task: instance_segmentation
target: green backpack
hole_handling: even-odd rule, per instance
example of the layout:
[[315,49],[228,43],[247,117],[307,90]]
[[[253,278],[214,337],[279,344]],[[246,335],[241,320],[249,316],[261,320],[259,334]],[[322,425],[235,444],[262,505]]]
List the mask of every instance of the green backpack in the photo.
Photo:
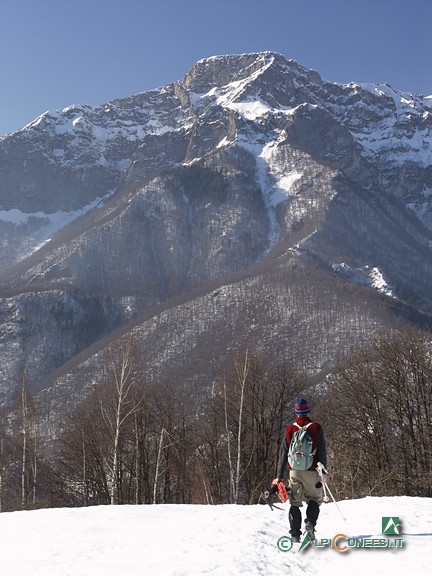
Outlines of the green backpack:
[[313,422],[309,422],[308,424],[302,427],[295,423],[293,424],[299,428],[297,429],[293,435],[289,446],[288,457],[288,462],[292,470],[308,470],[312,465],[316,450],[313,450],[313,441],[307,429]]

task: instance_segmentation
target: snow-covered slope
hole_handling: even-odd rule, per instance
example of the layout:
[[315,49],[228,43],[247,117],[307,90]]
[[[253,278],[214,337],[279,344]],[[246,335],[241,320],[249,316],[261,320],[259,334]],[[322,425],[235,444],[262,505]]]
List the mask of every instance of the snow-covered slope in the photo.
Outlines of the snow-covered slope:
[[[184,576],[271,576],[294,575],[340,576],[372,574],[376,576],[406,576],[410,574],[424,575],[429,573],[432,538],[432,500],[404,497],[370,498],[340,502],[339,507],[345,517],[344,521],[333,503],[322,506],[317,535],[321,548],[283,551],[277,547],[282,536],[288,536],[287,509],[271,511],[267,506],[234,506],[160,505],[59,509],[0,514],[0,532],[2,536],[2,573],[6,576]],[[349,541],[344,537],[355,538],[367,545],[403,539],[402,547],[386,548],[348,548],[345,552],[330,548],[325,540],[332,541],[337,534],[341,535],[335,542],[337,547],[344,548]],[[382,517],[399,517],[404,532],[400,535],[382,535]]]

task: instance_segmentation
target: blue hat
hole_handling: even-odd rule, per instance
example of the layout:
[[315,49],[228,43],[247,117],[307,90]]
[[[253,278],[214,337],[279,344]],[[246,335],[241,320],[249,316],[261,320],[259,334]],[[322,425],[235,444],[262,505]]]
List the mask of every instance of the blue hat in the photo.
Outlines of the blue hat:
[[307,400],[304,398],[300,398],[296,400],[295,407],[295,413],[298,415],[304,415],[309,414],[310,410],[310,407]]

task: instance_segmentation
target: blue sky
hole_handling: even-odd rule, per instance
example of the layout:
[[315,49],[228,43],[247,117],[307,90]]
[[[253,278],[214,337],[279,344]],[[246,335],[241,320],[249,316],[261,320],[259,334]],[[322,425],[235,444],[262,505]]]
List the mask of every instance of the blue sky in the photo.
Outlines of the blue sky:
[[386,82],[403,91],[432,94],[432,0],[254,0],[0,0],[0,135],[17,130],[47,110],[61,109],[72,104],[101,104],[111,99],[145,91],[182,78],[195,61],[211,55],[269,50],[278,52],[318,71],[324,79],[336,82]]

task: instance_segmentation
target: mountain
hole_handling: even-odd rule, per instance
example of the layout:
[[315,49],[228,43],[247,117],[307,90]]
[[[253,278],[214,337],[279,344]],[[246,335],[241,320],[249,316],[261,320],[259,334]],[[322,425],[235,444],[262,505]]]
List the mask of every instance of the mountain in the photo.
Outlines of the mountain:
[[403,93],[387,85],[335,84],[323,80],[318,73],[273,52],[212,57],[196,63],[180,82],[95,107],[82,105],[45,113],[24,128],[0,140],[0,238],[2,243],[0,285],[0,387],[3,403],[10,401],[24,372],[34,390],[44,390],[45,402],[60,403],[95,379],[103,363],[101,353],[111,342],[134,335],[139,341],[147,375],[153,378],[174,378],[195,393],[204,395],[231,357],[249,345],[278,360],[290,359],[313,375],[330,368],[336,358],[382,329],[412,324],[428,326],[432,311],[432,97]]

